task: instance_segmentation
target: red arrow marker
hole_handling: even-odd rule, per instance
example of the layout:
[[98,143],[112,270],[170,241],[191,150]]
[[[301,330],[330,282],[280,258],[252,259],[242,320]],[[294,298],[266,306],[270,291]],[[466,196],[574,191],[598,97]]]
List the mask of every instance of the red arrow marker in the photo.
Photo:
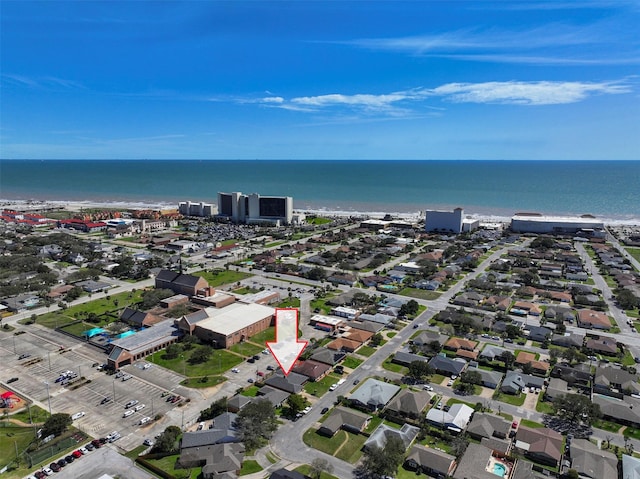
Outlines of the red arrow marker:
[[275,342],[268,342],[266,343],[283,372],[285,376],[289,374],[296,361],[308,343],[307,341],[298,341],[298,310],[291,308],[277,308],[275,322]]

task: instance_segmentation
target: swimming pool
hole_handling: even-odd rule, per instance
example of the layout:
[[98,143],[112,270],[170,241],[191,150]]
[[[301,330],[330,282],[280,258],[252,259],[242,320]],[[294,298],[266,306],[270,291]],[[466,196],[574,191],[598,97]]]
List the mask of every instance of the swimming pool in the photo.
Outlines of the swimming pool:
[[101,328],[92,328],[92,329],[85,331],[82,334],[90,338],[98,334],[105,332],[105,330]]
[[504,477],[506,473],[506,468],[503,464],[496,462],[494,465],[493,470],[493,474],[497,475],[501,477]]

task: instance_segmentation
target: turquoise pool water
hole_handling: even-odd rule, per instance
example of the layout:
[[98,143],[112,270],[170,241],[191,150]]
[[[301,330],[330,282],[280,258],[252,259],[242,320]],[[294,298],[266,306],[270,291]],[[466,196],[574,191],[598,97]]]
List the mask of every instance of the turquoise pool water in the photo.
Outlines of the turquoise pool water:
[[83,335],[89,337],[89,338],[101,333],[105,332],[106,331],[102,328],[93,328],[84,332],[83,331]]
[[135,334],[135,331],[127,331],[123,333],[122,333],[117,336],[118,339],[121,339],[129,336]]
[[493,474],[497,475],[501,477],[504,477],[506,473],[506,468],[503,464],[497,463],[495,463],[494,466],[493,470]]

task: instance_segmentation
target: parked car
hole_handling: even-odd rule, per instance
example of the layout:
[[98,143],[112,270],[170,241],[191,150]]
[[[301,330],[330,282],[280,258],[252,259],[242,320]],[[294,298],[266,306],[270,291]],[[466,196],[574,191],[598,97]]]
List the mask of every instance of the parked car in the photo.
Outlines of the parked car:
[[20,360],[25,359],[31,356],[31,355],[27,353],[24,353],[20,355],[18,359]]
[[149,439],[145,439],[143,443],[143,445],[148,446],[153,446],[154,444],[154,442],[153,441]]
[[252,378],[248,378],[247,381],[250,383],[254,383],[254,380]]
[[144,404],[138,404],[132,409],[137,412],[145,408],[147,406]]
[[53,471],[50,467],[44,467],[42,470],[43,473],[47,476],[53,475],[54,472]]
[[71,418],[72,420],[76,420],[82,418],[84,415],[85,417],[85,412],[81,411],[83,412],[79,412],[72,415]]
[[93,443],[89,443],[84,446],[88,451],[93,451],[95,447]]
[[105,404],[109,402],[110,400],[111,402],[111,398],[107,396],[102,399],[100,404]]
[[126,418],[134,414],[134,410],[130,409],[124,412],[122,417],[125,418]]
[[235,373],[239,373],[239,369],[238,368],[234,368],[230,370],[232,371],[231,372]]
[[264,372],[260,371],[259,370],[256,374],[258,375],[256,376],[263,377],[264,377]]
[[323,415],[326,414],[329,410],[329,408],[328,407],[324,407],[321,411],[322,416]]
[[205,423],[206,422],[200,422],[198,425],[197,430],[199,431],[204,429]]
[[433,387],[429,385],[425,385],[423,388],[424,390],[429,391],[434,391],[434,388]]
[[7,380],[7,384],[9,384],[17,381],[20,379],[17,377],[13,377]]
[[65,456],[65,459],[68,464],[72,463],[75,459],[75,458],[72,454],[68,454],[70,455]]
[[67,465],[67,461],[63,458],[62,458],[58,460],[57,463],[61,468],[65,467]]
[[86,447],[83,446],[78,449],[82,455],[86,455],[89,451]]
[[71,454],[73,457],[77,459],[81,457],[82,456],[82,452],[80,450],[76,450],[71,453]]
[[253,359],[257,361],[258,360],[260,360],[260,356],[259,355],[255,355],[254,354]]
[[125,404],[125,408],[127,408],[127,409],[138,404],[139,401],[137,400],[131,400]]
[[49,468],[55,472],[59,472],[61,469],[61,468],[56,462],[52,462],[49,466]]
[[268,365],[266,369],[270,371],[274,371],[275,370],[274,366],[270,365]]

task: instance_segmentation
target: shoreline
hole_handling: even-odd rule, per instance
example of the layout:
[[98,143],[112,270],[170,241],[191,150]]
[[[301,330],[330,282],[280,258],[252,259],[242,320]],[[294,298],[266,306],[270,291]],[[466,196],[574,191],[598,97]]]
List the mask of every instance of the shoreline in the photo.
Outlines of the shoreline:
[[[5,210],[14,208],[39,210],[45,208],[52,208],[78,212],[84,209],[112,209],[135,210],[163,210],[170,209],[177,210],[177,202],[141,201],[100,201],[86,200],[82,201],[74,200],[67,201],[61,200],[21,200],[0,198],[0,207]],[[327,207],[316,207],[309,205],[309,207],[300,208],[294,207],[294,213],[314,214],[319,216],[360,217],[366,217],[374,219],[380,219],[387,215],[406,220],[419,220],[424,219],[424,211],[405,212],[393,211],[365,211],[340,208],[334,209]],[[479,213],[465,212],[465,217],[479,220],[486,223],[510,223],[512,215],[492,213]],[[640,218],[613,218],[594,215],[608,225],[617,226],[631,225],[640,227]],[[542,215],[565,217],[577,217],[580,215],[564,214],[548,214],[541,211]]]

